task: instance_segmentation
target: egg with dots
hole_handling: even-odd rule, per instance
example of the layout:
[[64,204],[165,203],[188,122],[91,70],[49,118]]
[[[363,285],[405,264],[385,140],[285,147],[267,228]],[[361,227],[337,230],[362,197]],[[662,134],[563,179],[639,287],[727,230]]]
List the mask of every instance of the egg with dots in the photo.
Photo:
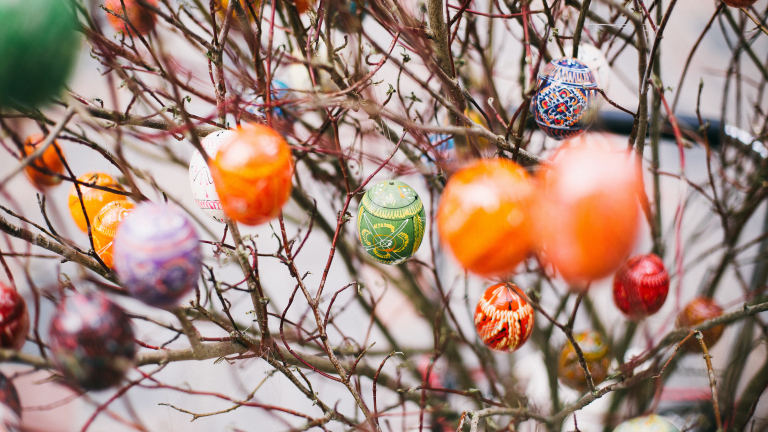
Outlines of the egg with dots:
[[137,205],[118,227],[114,240],[114,268],[118,278],[130,295],[151,306],[170,309],[178,305],[179,301],[197,285],[201,267],[202,257],[199,245],[199,239],[192,224],[185,214],[176,206],[145,201]]
[[[200,152],[196,149],[190,161],[189,170],[189,178],[194,198],[198,206],[203,212],[214,220],[220,223],[225,223],[225,215],[208,165]],[[207,136],[201,141],[201,145],[212,162],[219,150],[223,143],[237,135],[235,131],[229,130],[221,130]]]
[[[70,189],[68,204],[69,209],[72,216],[77,225],[83,232],[87,232],[88,222],[92,223],[96,215],[100,212],[103,207],[112,202],[117,201],[126,201],[128,196],[111,192],[109,190],[124,192],[124,188],[113,179],[110,175],[103,173],[92,172],[80,176],[76,179],[80,182],[108,189],[108,190],[93,188],[80,184],[79,188],[82,195],[82,204],[75,184]],[[83,210],[84,206],[88,217],[87,223]]]
[[533,183],[524,169],[513,162],[503,159],[484,160],[475,161],[456,172],[449,180],[442,195],[436,217],[440,238],[463,268],[479,276],[488,277],[498,276],[510,273],[527,257],[533,246],[531,211],[535,188]]
[[478,335],[485,345],[494,350],[504,352],[512,352],[521,347],[528,339],[533,331],[534,323],[534,310],[517,286],[509,284],[497,284],[488,288],[478,302],[474,316],[475,327]]
[[86,390],[103,390],[119,383],[133,364],[136,347],[129,317],[120,307],[102,295],[90,293],[86,294],[77,293],[61,301],[52,318],[49,329],[50,344],[54,364],[68,380]]
[[626,317],[636,321],[656,313],[663,306],[669,291],[669,275],[661,258],[654,254],[634,256],[626,261],[615,274],[613,286],[613,295],[615,304]]
[[[598,332],[589,330],[573,334],[574,339],[581,350],[590,372],[594,385],[601,383],[607,377],[610,364],[609,349],[603,336]],[[561,350],[558,360],[558,377],[564,384],[573,389],[583,392],[588,389],[586,375],[573,345],[568,340]]]
[[641,221],[641,214],[638,202],[638,194],[643,192],[633,155],[628,152],[583,146],[564,146],[559,150],[546,168],[540,170],[538,176],[540,189],[537,197],[535,213],[535,236],[541,261],[545,264],[551,264],[574,289],[583,289],[592,281],[601,279],[610,275],[622,264],[635,245]]
[[236,129],[234,136],[222,143],[211,167],[211,172],[224,213],[234,220],[247,225],[258,225],[269,221],[278,215],[291,194],[294,165],[290,148],[283,137],[273,129],[265,125],[253,124]]
[[[49,187],[59,185],[63,179],[52,174],[62,174],[64,171],[64,166],[59,154],[61,148],[56,140],[45,149],[40,156],[31,161],[24,169],[26,176],[33,185],[40,190],[44,190]],[[30,157],[39,147],[45,139],[45,136],[41,134],[35,134],[28,137],[24,143],[24,149],[25,157]]]
[[[145,35],[151,31],[154,27],[156,22],[156,15],[154,11],[143,5],[137,0],[106,0],[105,7],[110,12],[106,12],[109,23],[116,31],[122,31],[127,33],[134,34],[134,28],[140,35]],[[149,4],[153,6],[157,6],[157,0],[144,0]],[[130,25],[121,18],[112,13],[128,18]],[[125,5],[125,13],[124,15],[123,4]]]
[[25,342],[30,326],[30,320],[28,310],[24,298],[13,288],[0,283],[0,348],[20,350]]
[[[677,326],[687,329],[697,326],[704,322],[718,317],[722,315],[724,311],[722,307],[713,299],[704,297],[698,297],[691,301],[678,315],[676,321]],[[724,325],[719,325],[706,330],[702,331],[703,340],[708,350],[719,341],[724,331]],[[684,345],[685,350],[691,352],[702,352],[702,347],[694,335],[688,339]]]
[[111,268],[113,267],[113,241],[118,227],[134,207],[135,205],[129,201],[123,200],[112,202],[103,207],[101,211],[95,216],[92,228],[92,237],[95,251],[104,263]]

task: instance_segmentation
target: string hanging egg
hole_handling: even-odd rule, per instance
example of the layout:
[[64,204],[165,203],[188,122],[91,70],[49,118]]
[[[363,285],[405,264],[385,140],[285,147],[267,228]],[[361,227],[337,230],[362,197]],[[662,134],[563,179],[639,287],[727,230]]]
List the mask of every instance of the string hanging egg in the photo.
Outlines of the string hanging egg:
[[198,237],[191,222],[178,208],[165,204],[143,202],[135,207],[119,226],[114,241],[114,267],[119,279],[131,295],[149,305],[164,308],[172,308],[197,284],[202,259]]
[[535,120],[540,130],[552,138],[559,140],[574,137],[582,133],[588,128],[594,117],[595,105],[597,98],[597,84],[593,74],[587,65],[576,59],[569,57],[564,57],[550,62],[538,76],[537,92],[532,101]]
[[654,254],[635,256],[626,261],[619,269],[614,277],[613,292],[614,303],[630,320],[639,320],[655,313],[663,306],[669,291],[669,275],[660,257]]
[[513,284],[497,284],[488,288],[478,302],[474,315],[475,327],[478,335],[485,345],[496,351],[511,352],[520,348],[529,339],[534,327],[534,310],[518,287]]
[[[607,377],[610,364],[609,349],[603,337],[599,332],[588,330],[573,335],[583,354],[595,385],[601,383]],[[567,386],[582,392],[586,391],[588,387],[584,370],[581,366],[574,347],[568,340],[561,350],[558,360],[558,377]]]
[[63,300],[57,309],[52,319],[49,330],[50,342],[54,363],[65,376],[86,390],[102,390],[118,384],[132,365],[136,349],[133,331],[128,317],[122,309],[101,294],[76,294]]
[[426,221],[424,205],[418,195],[409,185],[397,180],[384,180],[376,184],[366,191],[359,206],[357,224],[359,240],[368,254],[377,261],[386,264],[397,264],[411,257],[419,248],[425,232]]
[[[189,170],[189,178],[194,198],[199,208],[208,216],[217,222],[221,223],[225,223],[225,215],[209,168],[200,152],[196,149],[190,161]],[[223,143],[235,137],[236,133],[230,130],[222,130],[209,135],[201,141],[201,145],[208,155],[211,160],[214,160],[219,149]]]

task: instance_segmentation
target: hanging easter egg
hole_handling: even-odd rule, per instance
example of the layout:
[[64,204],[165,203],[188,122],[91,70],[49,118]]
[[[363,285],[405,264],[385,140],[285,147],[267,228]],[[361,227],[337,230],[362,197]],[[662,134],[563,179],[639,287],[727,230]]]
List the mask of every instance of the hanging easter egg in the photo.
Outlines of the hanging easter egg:
[[[0,406],[9,408],[16,417],[20,418],[22,414],[22,408],[18,393],[14,385],[12,380],[8,379],[4,374],[0,373]],[[6,420],[4,411],[0,417],[4,421]]]
[[30,320],[28,311],[25,300],[16,290],[1,283],[0,284],[0,348],[17,350],[21,349],[25,342],[30,326]]
[[[691,301],[678,315],[676,321],[676,326],[689,329],[709,320],[716,318],[722,315],[724,311],[720,305],[713,299],[704,297],[698,297]],[[711,350],[712,346],[718,342],[724,331],[724,325],[719,325],[707,330],[702,331],[703,340],[708,350]],[[684,348],[688,351],[701,352],[701,347],[694,335],[684,344]]]
[[735,8],[743,8],[748,7],[754,4],[758,0],[723,0],[724,3],[729,6]]
[[[190,162],[189,171],[189,178],[191,185],[194,198],[197,204],[203,212],[214,220],[220,223],[225,223],[225,215],[209,168],[200,152],[195,150]],[[209,135],[202,140],[201,144],[211,160],[213,160],[222,144],[226,141],[236,136],[236,132],[229,130],[222,130]]]
[[654,254],[635,256],[626,261],[615,274],[613,288],[613,295],[615,304],[629,319],[637,321],[655,313],[662,307],[667,297],[669,289],[669,276],[661,258]]
[[[138,0],[120,0],[106,0],[105,5],[106,9],[119,15],[123,16],[123,3],[127,13],[126,18],[130,21],[130,25],[120,18],[111,13],[107,13],[107,18],[112,27],[117,31],[133,34],[135,29],[139,34],[144,35],[148,33],[154,28],[156,21],[156,16],[154,11],[140,4]],[[157,6],[157,0],[145,0],[153,6]]]
[[[48,187],[59,185],[62,181],[62,179],[54,175],[49,174],[44,171],[60,174],[64,173],[64,166],[57,152],[57,148],[61,153],[61,148],[55,140],[54,142],[43,151],[42,155],[36,158],[24,168],[25,174],[31,183],[40,190],[44,190]],[[45,136],[41,134],[35,134],[28,137],[24,143],[24,149],[25,157],[31,156],[38,147],[45,140]]]
[[136,205],[126,200],[120,200],[114,201],[104,206],[94,219],[92,227],[92,237],[95,251],[105,264],[112,269],[113,265],[113,242],[118,227]]
[[615,428],[613,432],[680,432],[674,425],[664,418],[655,414],[651,414],[651,415],[639,417],[625,421]]
[[456,172],[448,182],[442,196],[436,217],[437,226],[440,238],[463,268],[480,276],[491,277],[511,273],[527,256],[533,246],[532,222],[530,213],[534,192],[534,186],[525,170],[516,164],[505,159],[481,160],[476,161]]
[[431,173],[442,171],[443,167],[453,164],[456,160],[456,152],[454,139],[451,135],[441,134],[429,136],[429,142],[431,145],[431,149],[420,157],[422,163],[428,168]]
[[357,228],[360,241],[367,253],[377,261],[386,264],[397,264],[411,257],[420,247],[425,231],[426,224],[425,209],[419,196],[409,185],[397,180],[384,180],[376,184],[366,191],[361,201],[358,212]]
[[18,104],[33,107],[41,105],[58,95],[62,91],[76,59],[80,46],[80,33],[76,32],[78,23],[72,11],[70,2],[63,0],[25,0],[21,1],[0,1],[0,107]]
[[[596,385],[604,381],[608,374],[610,364],[609,349],[604,338],[600,333],[591,330],[574,334],[574,339],[582,351],[594,383]],[[567,386],[584,393],[588,388],[585,372],[581,366],[573,345],[568,340],[561,350],[558,360],[558,377]]]
[[198,281],[202,257],[199,246],[199,239],[191,222],[176,206],[143,202],[135,207],[119,226],[114,241],[114,267],[119,279],[131,295],[149,305],[168,309],[176,306],[182,297],[189,293],[196,285]]
[[[592,72],[596,82],[597,88],[601,89],[607,93],[611,82],[611,67],[602,51],[596,47],[590,44],[580,44],[577,59],[588,66]],[[563,46],[566,54],[571,54],[573,49],[572,44],[568,44]],[[597,95],[598,100],[601,104],[604,100],[601,96]]]
[[541,190],[538,195],[536,213],[536,237],[542,262],[554,265],[562,277],[575,288],[581,288],[591,281],[603,278],[615,272],[633,249],[641,223],[641,214],[637,201],[637,194],[641,192],[633,157],[626,151],[615,151],[579,146],[565,146],[557,153],[548,169],[539,171],[539,182]]
[[[113,201],[123,201],[127,200],[127,196],[118,194],[100,189],[91,188],[87,186],[79,185],[82,198],[89,221],[92,225],[93,220],[103,207]],[[113,179],[109,174],[91,172],[77,177],[80,182],[87,183],[117,191],[124,191],[124,188]],[[83,212],[81,203],[74,183],[70,190],[68,204],[71,215],[78,226],[83,232],[87,232],[87,223]]]
[[300,14],[306,13],[314,4],[316,0],[294,0],[297,9]]
[[488,288],[478,302],[474,315],[475,327],[478,335],[485,345],[494,350],[504,352],[512,352],[521,347],[529,339],[534,327],[534,311],[524,295],[515,284],[508,283],[494,285]]
[[133,331],[128,317],[122,309],[101,294],[77,294],[62,300],[53,317],[49,328],[50,344],[55,366],[68,378],[86,390],[101,390],[118,384],[123,378],[127,370],[131,367],[136,349]]
[[267,126],[256,124],[252,124],[237,129],[233,138],[228,140],[222,144],[215,158],[211,171],[224,212],[228,217],[247,225],[258,225],[269,221],[277,216],[290,196],[292,188],[293,160],[290,148],[283,137],[273,129]]
[[564,57],[550,62],[538,76],[538,90],[532,101],[535,120],[540,129],[550,137],[558,140],[573,137],[582,133],[587,129],[594,118],[595,104],[598,95],[595,90],[597,86],[595,78],[589,67],[580,61],[569,57]]

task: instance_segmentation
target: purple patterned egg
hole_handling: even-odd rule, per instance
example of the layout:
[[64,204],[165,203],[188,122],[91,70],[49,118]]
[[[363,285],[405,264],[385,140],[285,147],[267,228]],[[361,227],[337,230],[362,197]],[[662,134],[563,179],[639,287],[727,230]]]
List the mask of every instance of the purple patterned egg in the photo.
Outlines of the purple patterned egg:
[[93,293],[85,294],[76,294],[63,300],[56,311],[49,328],[50,345],[53,356],[54,363],[64,376],[78,384],[82,388],[88,390],[101,390],[118,384],[123,378],[127,370],[131,367],[136,350],[133,331],[128,316],[120,307],[102,295]]
[[579,60],[569,57],[564,57],[550,62],[539,75],[537,84],[538,90],[532,102],[532,107],[536,122],[540,129],[549,136],[557,140],[575,137],[587,129],[594,118],[597,105],[597,85],[594,75],[588,66]]
[[199,240],[192,224],[186,216],[176,206],[143,202],[135,207],[119,226],[114,242],[114,268],[120,280],[131,295],[149,305],[169,309],[178,305],[180,299],[184,296],[197,284],[202,258],[199,246]]

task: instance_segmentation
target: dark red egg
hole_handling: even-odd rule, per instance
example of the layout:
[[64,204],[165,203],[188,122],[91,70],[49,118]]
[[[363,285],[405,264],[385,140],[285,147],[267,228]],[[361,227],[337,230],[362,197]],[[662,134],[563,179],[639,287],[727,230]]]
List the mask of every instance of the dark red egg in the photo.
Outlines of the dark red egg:
[[639,320],[654,314],[663,306],[669,291],[669,275],[660,257],[654,254],[633,256],[619,268],[614,278],[613,295],[616,306],[631,320]]
[[22,408],[18,393],[12,381],[5,376],[4,374],[0,373],[0,404],[8,407],[19,417],[21,418]]
[[18,350],[24,345],[30,325],[30,320],[25,300],[20,296],[16,290],[10,287],[0,284],[0,347]]
[[494,285],[487,289],[477,305],[474,317],[475,326],[478,334],[485,345],[494,350],[505,352],[515,351],[525,343],[531,335],[534,325],[534,311],[524,295],[515,284],[508,283]]
[[108,388],[119,383],[133,363],[133,359],[136,349],[133,332],[128,316],[120,307],[100,294],[80,294],[64,299],[57,309],[50,326],[50,344],[56,366],[68,378],[87,390],[99,390]]
[[723,0],[724,3],[729,6],[735,8],[743,8],[748,7],[756,3],[756,0]]

